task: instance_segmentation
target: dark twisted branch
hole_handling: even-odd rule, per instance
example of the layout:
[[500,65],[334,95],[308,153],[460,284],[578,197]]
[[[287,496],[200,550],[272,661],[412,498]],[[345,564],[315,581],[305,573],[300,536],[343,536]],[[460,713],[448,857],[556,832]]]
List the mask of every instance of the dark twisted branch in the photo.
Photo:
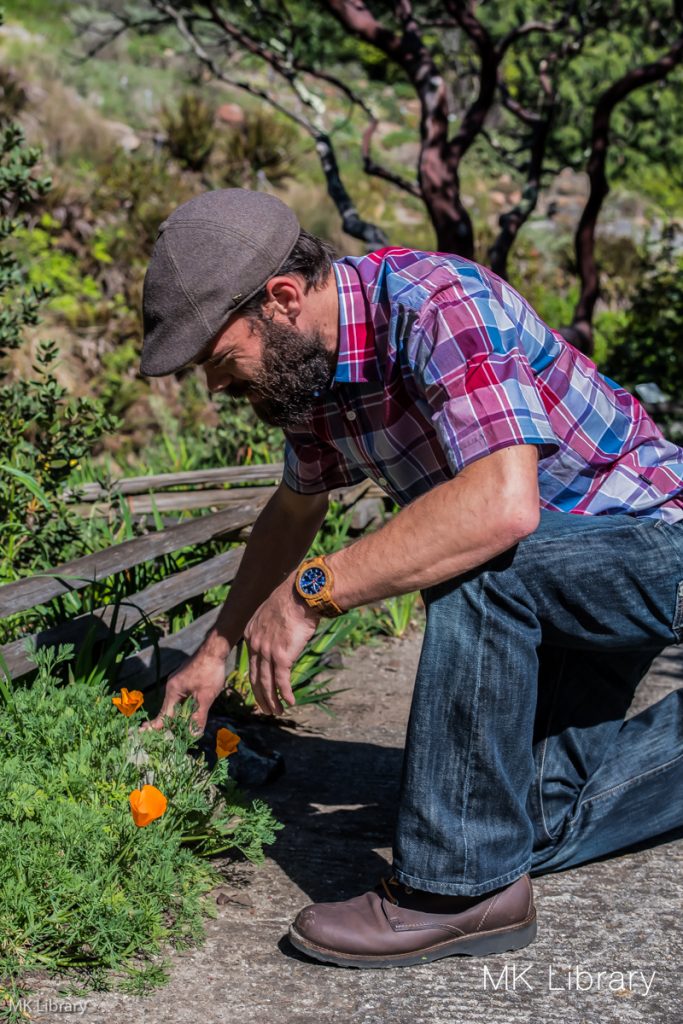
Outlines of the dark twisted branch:
[[602,93],[595,108],[592,122],[591,149],[587,167],[590,186],[589,195],[581,215],[575,237],[575,252],[580,281],[580,293],[574,312],[571,326],[562,332],[566,338],[582,350],[590,353],[593,349],[593,333],[592,322],[595,306],[600,294],[599,272],[595,256],[595,230],[601,207],[610,190],[605,169],[610,140],[610,123],[613,112],[619,103],[636,90],[666,77],[683,61],[683,33],[664,55],[657,60],[630,70]]
[[372,137],[378,126],[377,120],[373,119],[363,132],[361,149],[363,161],[363,169],[367,173],[387,181],[416,198],[422,199],[422,193],[417,182],[412,182],[376,163],[373,159],[371,153],[371,147]]
[[[446,84],[422,38],[410,3],[399,3],[396,12],[401,25],[400,33],[381,23],[362,0],[324,0],[325,6],[345,29],[381,51],[402,70],[415,89],[420,105],[420,148],[417,166],[418,193],[425,203],[437,237],[437,246],[440,250],[472,255],[473,248],[473,232],[470,218],[461,201],[457,165],[447,165],[449,103]],[[378,175],[390,181],[392,177],[382,170]],[[369,165],[372,171],[377,170],[372,161]],[[372,129],[365,138],[372,139]]]
[[556,93],[549,72],[549,60],[541,61],[539,80],[544,95],[540,111],[531,111],[509,95],[504,83],[500,82],[503,105],[529,129],[528,158],[526,165],[526,179],[519,202],[511,209],[501,214],[499,218],[499,232],[488,252],[489,265],[494,272],[503,278],[507,278],[507,265],[510,252],[520,230],[536,208],[541,186],[547,145],[557,102]]

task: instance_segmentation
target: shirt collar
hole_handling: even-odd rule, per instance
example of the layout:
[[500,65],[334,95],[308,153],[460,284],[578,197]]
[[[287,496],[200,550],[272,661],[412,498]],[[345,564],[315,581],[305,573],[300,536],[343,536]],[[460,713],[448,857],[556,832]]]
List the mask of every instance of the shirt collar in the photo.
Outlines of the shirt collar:
[[336,367],[331,387],[344,383],[359,383],[381,380],[381,371],[375,345],[375,331],[371,306],[362,280],[356,268],[343,259],[333,263],[339,298],[339,343]]

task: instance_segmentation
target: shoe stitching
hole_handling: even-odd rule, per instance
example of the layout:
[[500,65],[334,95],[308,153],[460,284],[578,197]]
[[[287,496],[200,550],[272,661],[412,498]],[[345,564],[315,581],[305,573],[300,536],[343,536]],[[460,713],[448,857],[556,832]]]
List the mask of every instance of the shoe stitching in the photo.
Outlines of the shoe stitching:
[[[297,934],[295,929],[291,929],[300,940],[304,948],[315,949],[321,952],[333,954],[341,959],[348,961],[357,959],[365,962],[384,961],[388,955],[399,961],[404,960],[419,954],[436,950],[446,945],[447,940],[426,946],[417,950],[394,954],[366,954],[350,953],[323,946],[313,942],[305,937]],[[510,928],[504,926],[493,931],[505,934],[515,931],[529,923],[525,921]],[[459,937],[467,938],[466,933],[460,933]]]
[[486,920],[493,909],[501,897],[502,893],[498,893],[491,901],[489,905],[481,919],[476,929],[477,932],[480,931]]
[[[467,933],[455,925],[444,922],[432,921],[432,919],[410,923],[405,923],[397,916],[391,916],[387,913],[387,917],[391,925],[400,931],[417,930],[424,928],[441,928],[463,935]],[[481,930],[493,910],[504,894],[502,892],[495,895],[491,900],[475,930],[476,933]],[[533,892],[529,877],[525,875],[529,896],[525,918],[527,918],[532,905]]]
[[411,924],[403,923],[397,920],[391,924],[395,924],[394,930],[398,932],[419,931],[427,929],[445,931],[450,934],[458,935],[458,936],[467,934],[456,926],[430,921],[419,921]]

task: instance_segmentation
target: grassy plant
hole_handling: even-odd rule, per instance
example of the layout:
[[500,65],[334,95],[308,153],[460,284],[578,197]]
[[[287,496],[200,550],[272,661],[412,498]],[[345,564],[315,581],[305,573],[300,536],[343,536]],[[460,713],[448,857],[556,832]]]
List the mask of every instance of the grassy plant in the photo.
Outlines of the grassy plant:
[[197,92],[187,91],[180,97],[176,110],[166,105],[162,115],[162,122],[167,134],[167,144],[172,155],[184,166],[194,171],[201,171],[212,151],[216,138],[216,130],[214,124],[214,109]]
[[409,593],[389,598],[384,601],[378,619],[378,624],[383,633],[395,637],[403,637],[410,625],[416,608],[419,594],[415,593]]
[[[219,758],[211,772],[202,758],[189,756],[195,743],[188,723],[194,704],[188,701],[163,732],[137,730],[144,710],[127,719],[118,711],[104,682],[72,665],[71,683],[64,687],[56,677],[59,665],[70,660],[71,650],[66,646],[35,651],[38,674],[31,686],[13,686],[6,677],[0,686],[0,861],[7,866],[0,880],[0,974],[16,997],[26,974],[37,969],[85,971],[94,980],[102,971],[117,972],[120,981],[141,990],[162,979],[151,961],[169,944],[178,948],[198,942],[203,934],[203,916],[211,911],[203,895],[222,878],[210,857],[236,850],[256,862],[263,859],[263,844],[272,842],[278,825],[265,803],[243,799],[229,777],[228,758]],[[167,799],[166,812],[143,828],[135,824],[128,796],[143,784],[154,785]]]
[[240,187],[257,188],[263,174],[271,184],[280,184],[295,174],[301,142],[300,135],[289,122],[266,111],[253,114],[246,111],[244,123],[224,130],[216,145],[215,176],[222,187]]

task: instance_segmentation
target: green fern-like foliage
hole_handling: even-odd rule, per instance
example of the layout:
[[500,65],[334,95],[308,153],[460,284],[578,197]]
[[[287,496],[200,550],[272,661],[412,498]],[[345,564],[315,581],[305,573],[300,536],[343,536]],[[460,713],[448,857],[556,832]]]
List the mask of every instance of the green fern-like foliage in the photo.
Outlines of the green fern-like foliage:
[[[23,975],[37,968],[80,969],[91,973],[114,970],[127,976],[169,944],[178,947],[195,943],[203,936],[202,918],[212,910],[202,896],[222,878],[208,857],[237,850],[256,862],[263,859],[263,845],[273,841],[278,824],[263,801],[248,801],[237,790],[229,775],[228,758],[219,759],[210,772],[203,758],[187,756],[195,741],[190,729],[191,707],[184,707],[166,732],[138,730],[146,716],[144,706],[128,719],[118,711],[105,684],[72,677],[68,685],[58,683],[56,669],[72,656],[68,645],[35,651],[38,672],[32,686],[14,686],[0,679],[0,862],[11,869],[0,873],[0,977],[11,979],[14,992],[21,988]],[[158,788],[167,800],[166,813],[142,828],[134,823],[128,796],[145,782]]]

